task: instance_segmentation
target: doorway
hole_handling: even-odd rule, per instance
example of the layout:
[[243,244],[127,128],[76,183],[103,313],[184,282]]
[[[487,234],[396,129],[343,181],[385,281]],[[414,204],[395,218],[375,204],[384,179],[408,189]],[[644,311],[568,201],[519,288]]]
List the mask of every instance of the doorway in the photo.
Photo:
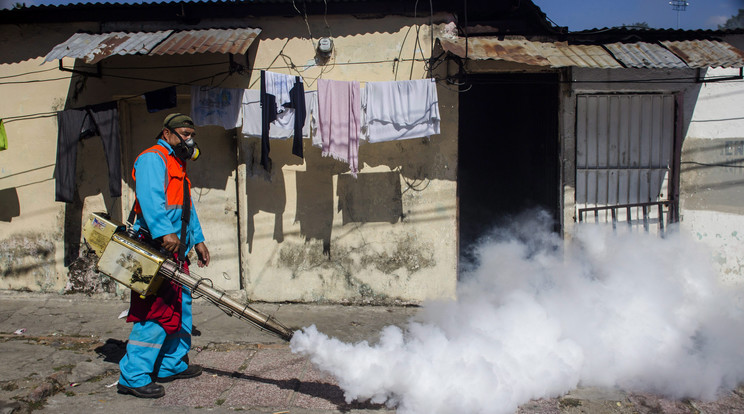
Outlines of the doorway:
[[491,75],[471,75],[459,94],[458,185],[459,213],[459,246],[461,259],[471,258],[472,247],[485,235],[495,227],[524,211],[537,208],[545,210],[554,218],[554,230],[559,231],[560,179],[558,123],[559,99],[559,74],[495,74]]

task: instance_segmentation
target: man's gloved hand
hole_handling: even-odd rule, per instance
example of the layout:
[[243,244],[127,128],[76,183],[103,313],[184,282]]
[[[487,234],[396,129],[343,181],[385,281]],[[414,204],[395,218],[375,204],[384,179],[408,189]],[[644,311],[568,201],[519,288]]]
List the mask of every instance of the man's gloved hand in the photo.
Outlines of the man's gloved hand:
[[177,253],[179,250],[180,242],[178,237],[175,233],[167,234],[162,237],[162,247],[167,251],[173,253]]
[[202,267],[208,266],[210,260],[210,256],[209,251],[205,244],[202,242],[195,245],[194,248],[197,254],[198,259],[197,266]]

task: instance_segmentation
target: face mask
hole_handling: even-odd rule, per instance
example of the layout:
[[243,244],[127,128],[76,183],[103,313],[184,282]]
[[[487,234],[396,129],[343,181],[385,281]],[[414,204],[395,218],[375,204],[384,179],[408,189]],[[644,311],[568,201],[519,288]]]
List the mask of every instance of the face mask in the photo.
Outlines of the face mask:
[[178,137],[181,142],[174,147],[173,149],[176,156],[183,161],[196,161],[200,155],[200,150],[197,143],[191,138],[184,140],[179,133],[174,130],[175,129],[170,129],[170,132],[174,133]]

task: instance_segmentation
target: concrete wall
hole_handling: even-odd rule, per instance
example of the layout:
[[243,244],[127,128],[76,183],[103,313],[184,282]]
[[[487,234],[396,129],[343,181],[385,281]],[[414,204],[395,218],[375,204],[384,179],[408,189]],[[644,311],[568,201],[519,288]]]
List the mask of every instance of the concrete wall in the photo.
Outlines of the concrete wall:
[[[15,85],[0,83],[0,93],[9,98],[0,103],[0,112],[5,116],[45,113],[44,117],[7,123],[10,149],[0,152],[0,202],[4,216],[0,218],[0,288],[62,291],[67,281],[67,266],[79,246],[79,228],[90,212],[104,210],[121,219],[132,202],[130,171],[133,160],[157,132],[156,127],[168,111],[149,114],[142,110],[142,93],[178,82],[258,89],[259,69],[304,76],[306,90],[317,89],[317,78],[366,81],[420,79],[428,76],[421,59],[429,56],[431,39],[427,19],[396,17],[362,19],[346,16],[310,19],[277,17],[237,22],[202,22],[199,26],[258,27],[263,31],[245,56],[236,56],[236,61],[252,68],[232,75],[209,76],[227,70],[227,56],[215,54],[149,57],[115,56],[102,61],[103,78],[80,77],[56,70],[57,62],[39,65],[42,56],[77,30],[81,24],[0,27],[0,39],[19,53],[1,58],[0,78],[40,70],[50,71],[25,75],[18,80],[62,78],[53,81]],[[243,289],[253,300],[288,301],[403,303],[454,296],[457,264],[456,245],[457,93],[439,87],[442,134],[431,138],[360,146],[360,177],[352,178],[346,165],[324,156],[306,140],[304,162],[292,155],[289,141],[272,141],[273,172],[267,174],[258,164],[258,141],[215,127],[199,128],[200,142],[208,142],[204,157],[191,166],[194,196],[216,263],[198,274],[214,279],[217,286],[231,290]],[[54,201],[54,171],[57,132],[54,111],[113,100],[119,101],[122,138],[123,197],[110,198],[101,141],[95,138],[81,142],[78,157],[78,201],[67,205]],[[331,35],[334,40],[334,56],[324,65],[313,65],[315,52],[308,31],[316,38]],[[135,25],[108,24],[100,30],[157,30],[164,23],[140,23]],[[65,66],[83,70],[96,69],[65,58]],[[189,87],[178,87],[184,108],[188,108]]]
[[[705,83],[701,88],[699,97],[692,113],[682,152],[681,202],[682,226],[695,237],[710,246],[716,263],[726,281],[744,283],[744,260],[741,253],[744,249],[744,238],[741,233],[744,223],[744,80],[734,79]],[[705,77],[712,80],[739,75],[739,69],[709,69]]]

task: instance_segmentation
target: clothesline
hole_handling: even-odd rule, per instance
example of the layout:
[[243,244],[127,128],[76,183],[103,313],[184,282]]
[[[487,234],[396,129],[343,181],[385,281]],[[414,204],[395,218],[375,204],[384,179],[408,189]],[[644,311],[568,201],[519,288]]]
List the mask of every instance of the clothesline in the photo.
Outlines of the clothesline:
[[[429,136],[439,133],[440,117],[435,79],[368,82],[363,90],[359,81],[340,81],[319,79],[317,90],[305,91],[301,77],[263,71],[260,90],[191,86],[191,115],[196,125],[218,125],[227,129],[240,128],[244,136],[262,136],[262,165],[270,171],[269,139],[294,137],[293,154],[302,157],[302,138],[311,138],[313,145],[322,147],[322,154],[348,163],[353,176],[357,173],[359,141],[380,142]],[[57,115],[58,127],[55,197],[57,201],[71,202],[74,195],[77,142],[93,135],[102,139],[109,170],[109,189],[113,198],[121,195],[121,187],[118,100],[84,107],[22,116],[7,117],[4,122]],[[148,111],[155,112],[177,106],[177,86],[171,86],[144,93]],[[0,148],[7,148],[7,139],[4,129],[0,127]]]
[[262,71],[260,90],[246,89],[192,86],[191,115],[197,125],[216,125],[227,129],[240,128],[244,136],[261,137],[261,166],[270,171],[270,140],[294,137],[293,154],[302,157],[302,138],[311,138],[314,146],[322,148],[322,154],[349,163],[352,174],[356,176],[359,140],[365,140],[371,143],[424,137],[439,134],[440,117],[435,79],[369,82],[363,90],[358,81],[339,81],[319,79],[317,90],[305,91],[301,77],[272,72]]

